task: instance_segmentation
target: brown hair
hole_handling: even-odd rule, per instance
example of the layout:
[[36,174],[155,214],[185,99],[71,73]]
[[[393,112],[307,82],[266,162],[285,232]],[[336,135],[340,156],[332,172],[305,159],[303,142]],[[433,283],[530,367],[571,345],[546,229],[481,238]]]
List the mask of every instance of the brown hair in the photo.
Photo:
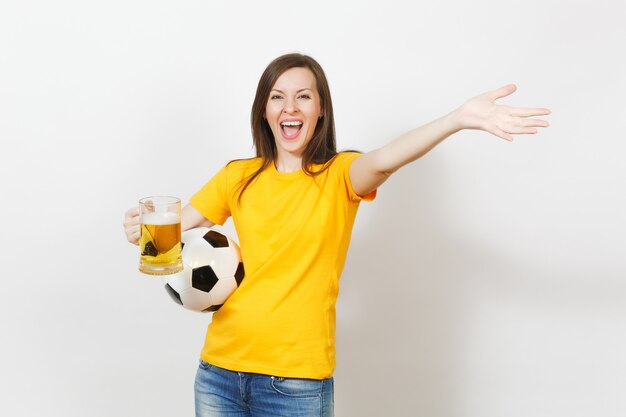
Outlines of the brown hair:
[[264,115],[271,90],[279,77],[286,71],[292,68],[307,68],[315,75],[317,89],[321,103],[322,116],[318,121],[314,132],[303,153],[302,168],[307,175],[315,176],[327,169],[329,165],[325,165],[322,169],[313,170],[313,165],[320,164],[325,164],[337,154],[336,146],[333,108],[329,86],[324,72],[319,63],[309,56],[297,53],[291,53],[276,58],[269,64],[261,76],[257,88],[251,112],[251,123],[253,142],[256,152],[256,156],[262,158],[262,165],[251,175],[242,181],[239,197],[257,176],[271,164],[275,162],[277,154],[275,140],[271,129]]

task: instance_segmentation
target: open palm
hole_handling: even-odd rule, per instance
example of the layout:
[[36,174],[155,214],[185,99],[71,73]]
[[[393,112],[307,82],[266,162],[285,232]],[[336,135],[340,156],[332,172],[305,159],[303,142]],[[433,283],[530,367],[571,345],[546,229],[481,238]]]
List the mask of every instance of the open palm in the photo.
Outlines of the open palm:
[[514,107],[495,104],[496,100],[511,95],[518,88],[513,84],[509,84],[496,90],[485,93],[468,100],[457,110],[456,119],[461,129],[476,129],[485,131],[508,141],[512,141],[515,134],[536,134],[538,127],[549,127],[549,122],[533,117],[551,114],[550,110],[545,108],[530,108]]

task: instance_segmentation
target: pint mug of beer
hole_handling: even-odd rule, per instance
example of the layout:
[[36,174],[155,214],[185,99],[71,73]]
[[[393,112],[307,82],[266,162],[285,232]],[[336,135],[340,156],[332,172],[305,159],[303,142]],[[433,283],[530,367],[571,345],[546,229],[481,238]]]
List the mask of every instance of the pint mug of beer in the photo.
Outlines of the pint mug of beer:
[[152,275],[167,275],[181,271],[183,267],[181,252],[181,203],[179,198],[164,196],[153,196],[141,199],[139,203],[141,231],[140,244],[140,259],[139,270],[144,273]]

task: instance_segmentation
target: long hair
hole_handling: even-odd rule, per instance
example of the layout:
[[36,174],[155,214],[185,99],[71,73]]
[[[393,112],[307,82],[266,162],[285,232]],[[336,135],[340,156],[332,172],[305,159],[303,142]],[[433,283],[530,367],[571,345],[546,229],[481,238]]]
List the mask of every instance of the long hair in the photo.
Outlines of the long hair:
[[[284,72],[292,68],[307,68],[315,75],[317,89],[321,103],[322,116],[318,121],[314,132],[303,153],[302,168],[307,175],[316,176],[329,167],[328,162],[337,154],[336,147],[334,115],[330,91],[327,79],[323,70],[319,63],[309,56],[297,53],[291,53],[276,58],[269,64],[261,76],[257,88],[251,112],[251,126],[254,146],[256,150],[256,156],[261,158],[262,162],[260,167],[242,182],[239,195],[239,201],[243,192],[260,173],[276,160],[277,150],[273,133],[264,115],[271,90],[278,79]],[[320,169],[313,169],[313,165],[325,165]]]

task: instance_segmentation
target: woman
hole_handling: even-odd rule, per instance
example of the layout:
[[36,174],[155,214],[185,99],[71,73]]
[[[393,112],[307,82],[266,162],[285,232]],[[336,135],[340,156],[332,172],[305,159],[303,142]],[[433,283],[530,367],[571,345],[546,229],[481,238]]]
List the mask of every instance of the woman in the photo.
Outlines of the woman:
[[[549,123],[532,117],[551,113],[546,109],[527,109],[496,105],[495,100],[513,93],[516,86],[510,85],[471,99],[451,113],[403,135],[384,146],[368,153],[336,152],[333,109],[328,83],[321,66],[309,56],[289,53],[274,60],[261,76],[253,105],[251,122],[257,158],[229,162],[193,197],[182,212],[182,230],[222,223],[232,216],[239,240],[247,277],[239,288],[214,316],[208,328],[195,383],[196,416],[333,416],[333,373],[335,365],[335,301],[353,224],[360,201],[374,199],[378,188],[399,168],[419,158],[450,135],[462,129],[480,129],[510,141],[513,134],[532,134]],[[129,242],[136,243],[139,237],[138,210],[134,208],[126,212],[125,229]]]

